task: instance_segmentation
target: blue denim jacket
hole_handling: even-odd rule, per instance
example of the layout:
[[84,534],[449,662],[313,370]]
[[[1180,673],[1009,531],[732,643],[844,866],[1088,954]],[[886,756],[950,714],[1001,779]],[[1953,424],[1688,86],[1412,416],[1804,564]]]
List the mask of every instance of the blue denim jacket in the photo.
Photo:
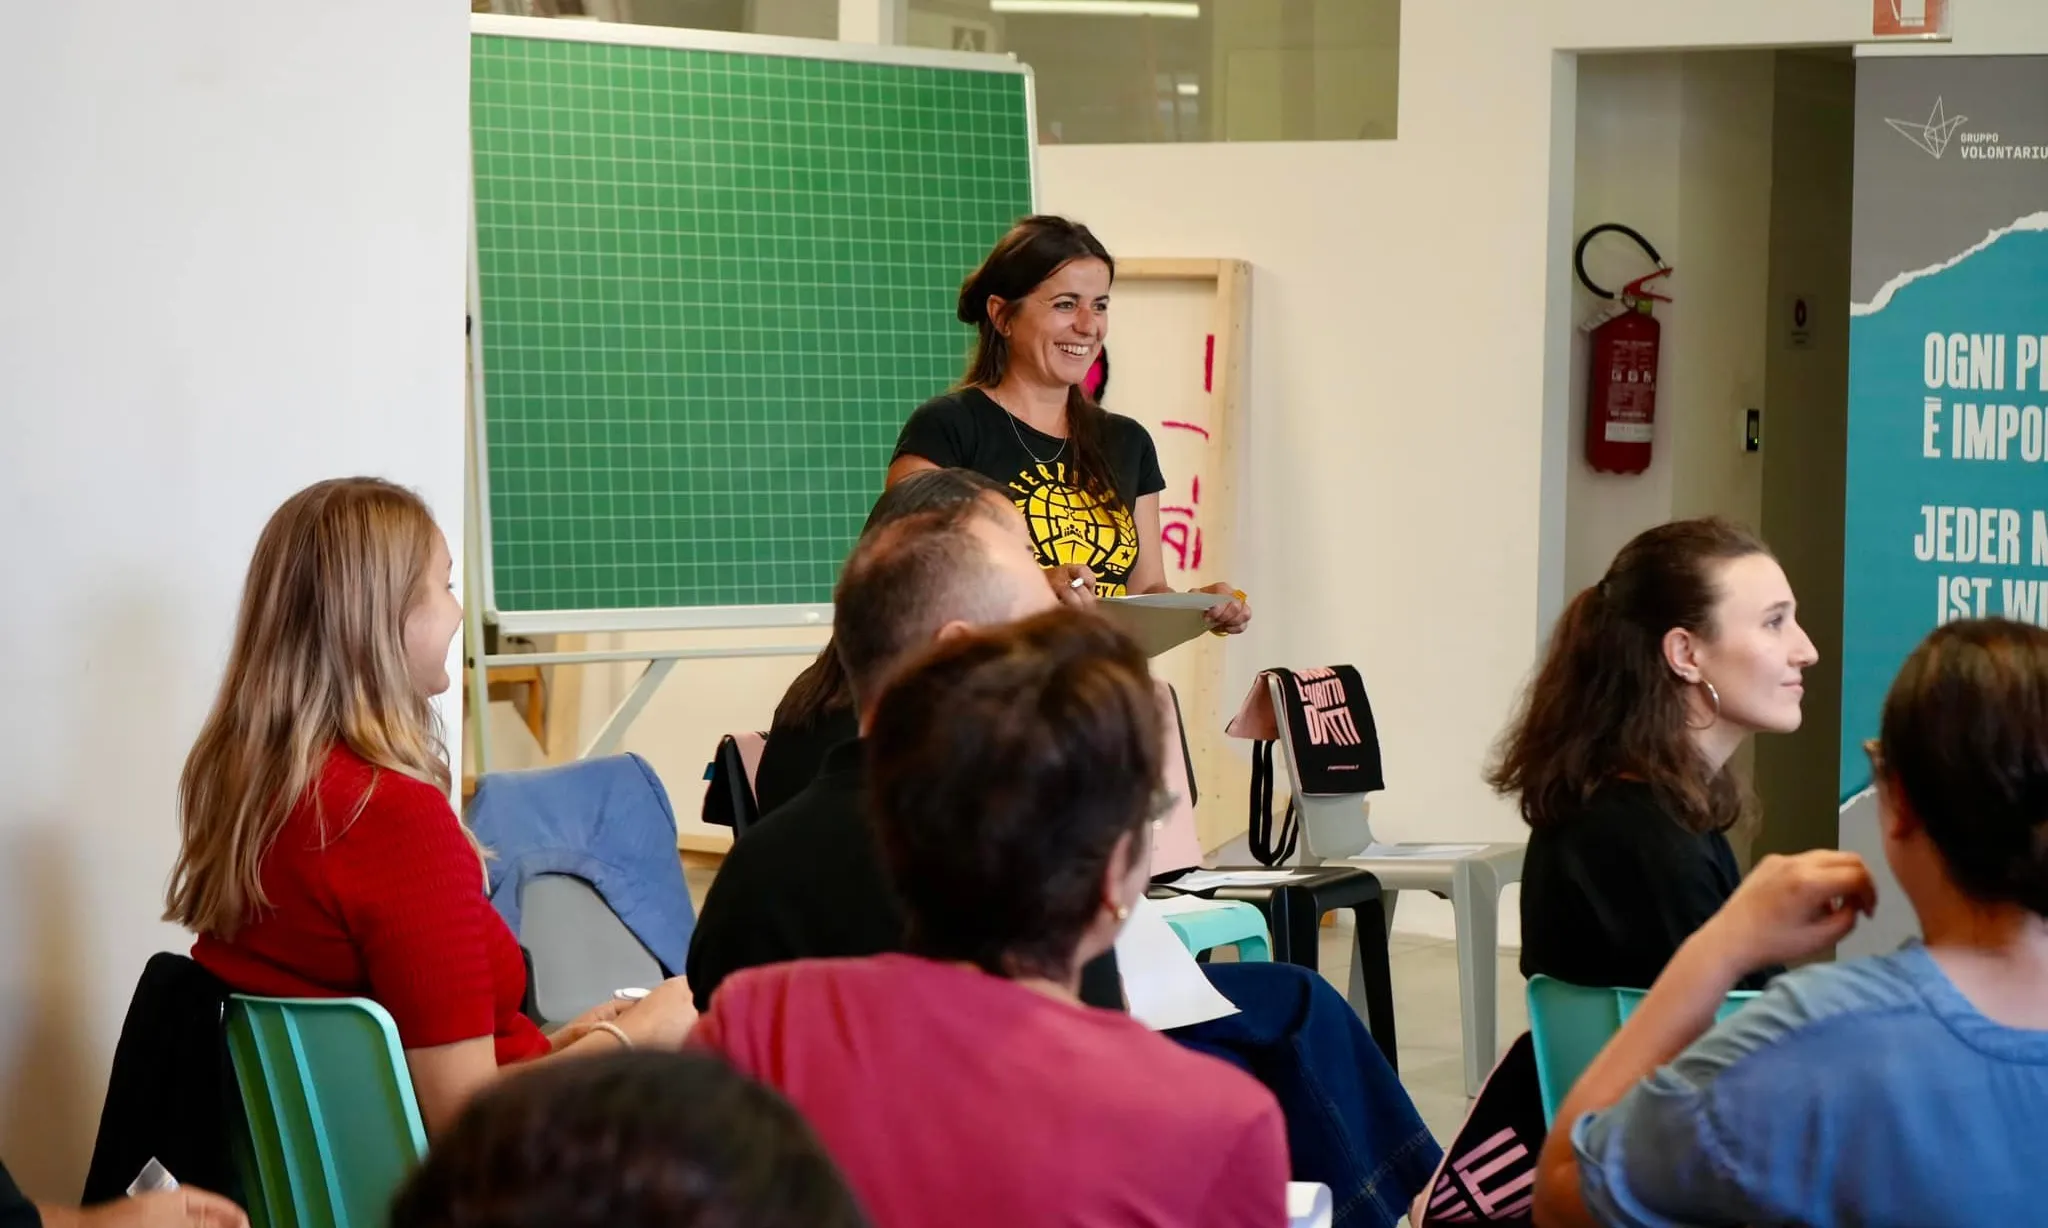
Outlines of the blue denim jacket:
[[1811,966],[1787,975],[1605,1111],[1571,1124],[1586,1206],[1607,1225],[1846,1224],[1923,1228],[2040,1223],[2048,1200],[2048,1167],[2032,1149],[2048,1124],[2048,1032],[2007,1029],[1977,1012],[1922,946],[1911,944],[1889,956]]
[[520,892],[527,881],[541,874],[567,874],[587,881],[672,976],[683,972],[694,923],[694,912],[677,851],[676,821],[666,792],[650,766],[637,755],[628,754],[528,771],[489,774],[481,779],[467,816],[470,827],[493,855],[487,863],[492,903],[516,935],[520,929]]

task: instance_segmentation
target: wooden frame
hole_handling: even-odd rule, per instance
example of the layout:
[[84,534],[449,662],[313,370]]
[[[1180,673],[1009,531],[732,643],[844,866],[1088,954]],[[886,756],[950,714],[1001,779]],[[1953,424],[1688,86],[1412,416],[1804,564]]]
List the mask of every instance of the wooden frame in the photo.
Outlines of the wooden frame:
[[[1214,465],[1204,477],[1204,504],[1225,509],[1221,530],[1205,543],[1205,573],[1230,575],[1241,557],[1237,548],[1244,518],[1240,495],[1247,456],[1244,399],[1248,361],[1251,266],[1247,261],[1220,258],[1134,257],[1117,261],[1117,279],[1122,282],[1184,282],[1210,285],[1212,296],[1209,330],[1215,340],[1209,392]],[[1197,828],[1204,851],[1213,851],[1246,831],[1249,759],[1230,752],[1222,730],[1241,698],[1222,693],[1225,642],[1206,637],[1163,658],[1161,674],[1177,684],[1198,796]]]

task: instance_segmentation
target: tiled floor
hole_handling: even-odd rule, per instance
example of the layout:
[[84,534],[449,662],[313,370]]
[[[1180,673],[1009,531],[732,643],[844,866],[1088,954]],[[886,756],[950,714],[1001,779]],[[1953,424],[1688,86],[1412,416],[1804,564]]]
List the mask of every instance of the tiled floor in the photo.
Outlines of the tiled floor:
[[[1439,1143],[1449,1143],[1467,1110],[1462,1073],[1462,1041],[1455,947],[1450,941],[1404,935],[1396,931],[1390,943],[1401,1079]],[[1502,948],[1497,965],[1497,1041],[1503,1049],[1528,1026],[1523,981],[1517,969],[1518,950]],[[1319,968],[1341,990],[1347,986],[1353,945],[1348,912],[1323,932]]]
[[[1448,1142],[1462,1120],[1466,1109],[1461,1066],[1462,1043],[1455,949],[1450,942],[1395,933],[1390,944],[1402,1081],[1439,1142]],[[1503,1047],[1527,1028],[1523,984],[1516,965],[1518,951],[1503,947],[1498,964],[1498,1040]],[[1347,987],[1354,941],[1348,913],[1342,913],[1335,924],[1322,931],[1320,970],[1341,992]],[[688,863],[685,876],[700,907],[712,874],[709,867]]]

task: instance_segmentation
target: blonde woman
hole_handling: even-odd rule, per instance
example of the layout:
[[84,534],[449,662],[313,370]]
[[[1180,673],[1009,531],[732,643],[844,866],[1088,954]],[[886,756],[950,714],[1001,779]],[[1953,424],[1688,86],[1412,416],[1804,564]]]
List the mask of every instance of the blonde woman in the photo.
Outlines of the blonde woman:
[[166,918],[196,931],[193,958],[239,992],[277,996],[366,996],[381,1003],[395,1018],[426,1126],[438,1132],[504,1064],[632,1046],[678,1048],[695,1018],[688,987],[673,980],[628,1009],[607,1005],[547,1036],[519,1012],[526,974],[516,940],[487,901],[480,849],[449,805],[450,775],[429,700],[451,685],[445,662],[463,613],[452,591],[450,550],[425,505],[412,493],[379,479],[323,481],[294,495],[271,517],[257,544],[220,693],[186,763],[180,786],[181,850],[168,894]]

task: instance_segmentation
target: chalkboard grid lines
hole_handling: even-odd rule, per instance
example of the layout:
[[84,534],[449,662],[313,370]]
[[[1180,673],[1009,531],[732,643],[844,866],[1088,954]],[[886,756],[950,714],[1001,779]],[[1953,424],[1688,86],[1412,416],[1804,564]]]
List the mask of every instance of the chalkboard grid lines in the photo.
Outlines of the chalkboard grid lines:
[[472,125],[492,594],[495,611],[661,610],[822,602],[881,480],[895,434],[909,409],[959,377],[969,335],[952,317],[959,279],[1032,200],[1027,81],[1017,74],[478,34],[473,41]]

